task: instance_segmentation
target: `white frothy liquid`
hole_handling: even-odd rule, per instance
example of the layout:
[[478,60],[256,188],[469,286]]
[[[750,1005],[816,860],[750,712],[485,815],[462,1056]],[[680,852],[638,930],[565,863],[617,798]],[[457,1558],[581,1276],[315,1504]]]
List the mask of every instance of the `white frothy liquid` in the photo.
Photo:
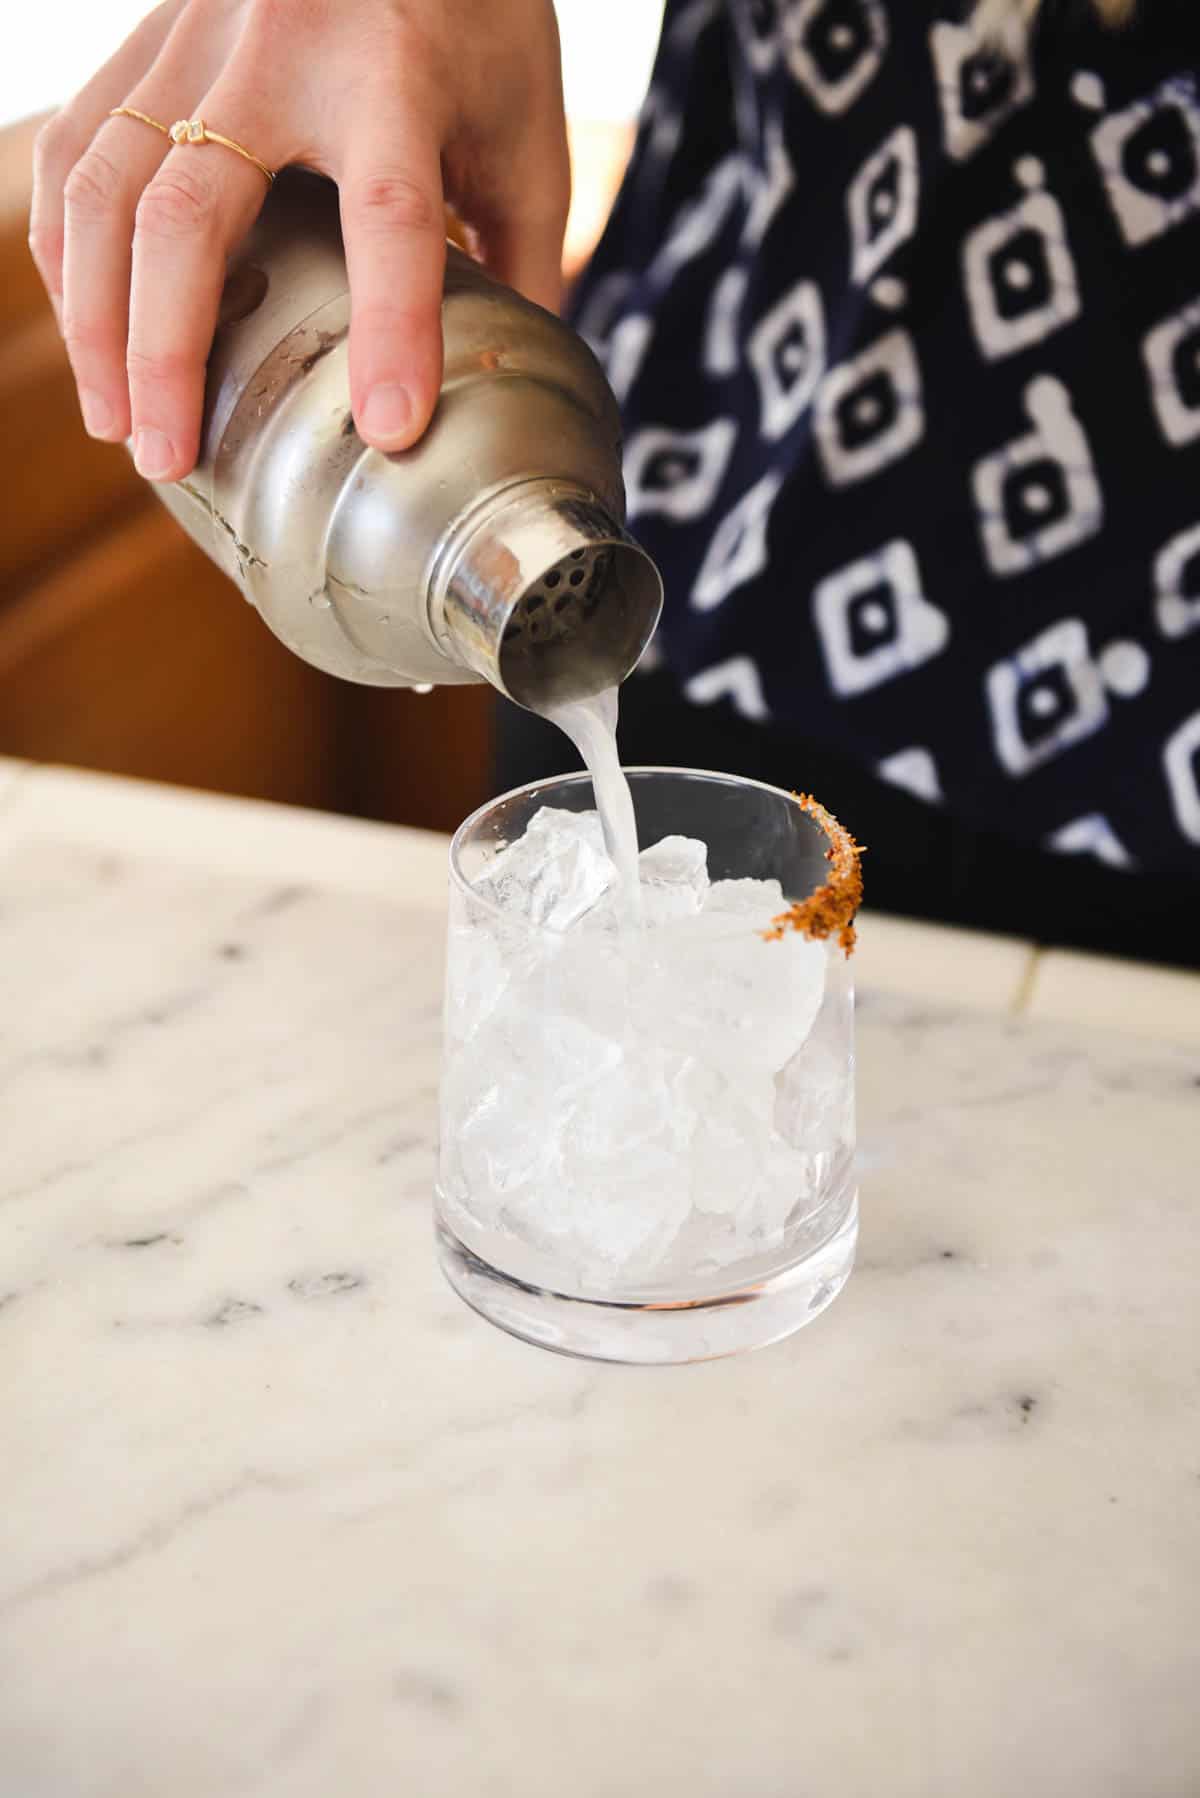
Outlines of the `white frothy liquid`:
[[618,688],[614,685],[587,699],[565,702],[547,709],[545,716],[565,733],[575,745],[590,775],[607,851],[617,870],[624,916],[636,922],[641,915],[637,828],[631,791],[619,759],[616,738],[618,711]]

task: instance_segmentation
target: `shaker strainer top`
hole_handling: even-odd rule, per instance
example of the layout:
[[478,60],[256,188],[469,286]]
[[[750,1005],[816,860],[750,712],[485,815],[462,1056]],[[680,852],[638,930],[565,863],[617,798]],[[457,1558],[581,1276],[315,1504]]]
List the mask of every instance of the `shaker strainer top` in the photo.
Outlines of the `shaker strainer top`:
[[504,643],[516,649],[569,639],[592,616],[602,596],[612,565],[612,551],[607,545],[598,544],[574,550],[551,567],[531,586],[515,607],[504,631]]
[[635,665],[656,625],[661,606],[662,584],[654,564],[591,493],[557,477],[529,477],[486,496],[442,544],[430,578],[430,623],[435,636],[457,647],[461,661],[485,675],[506,696],[534,711],[597,694],[623,680]]

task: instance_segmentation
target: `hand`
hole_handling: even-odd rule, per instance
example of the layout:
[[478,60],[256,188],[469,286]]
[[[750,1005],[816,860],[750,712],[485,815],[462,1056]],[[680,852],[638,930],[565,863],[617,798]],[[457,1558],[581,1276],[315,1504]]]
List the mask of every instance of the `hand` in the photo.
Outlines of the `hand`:
[[569,177],[553,0],[165,0],[37,139],[30,244],[63,331],[88,432],[114,442],[132,434],[138,469],[154,481],[181,479],[196,460],[205,371],[228,256],[254,220],[268,187],[260,170],[222,145],[180,146],[136,119],[108,117],[111,108],[128,105],[164,123],[197,116],[274,168],[299,162],[337,180],[351,289],[350,377],[354,416],[363,439],[384,451],[411,446],[428,424],[441,381],[440,305],[445,251],[444,203],[449,202],[472,231],[482,258],[496,275],[546,307],[557,307]]

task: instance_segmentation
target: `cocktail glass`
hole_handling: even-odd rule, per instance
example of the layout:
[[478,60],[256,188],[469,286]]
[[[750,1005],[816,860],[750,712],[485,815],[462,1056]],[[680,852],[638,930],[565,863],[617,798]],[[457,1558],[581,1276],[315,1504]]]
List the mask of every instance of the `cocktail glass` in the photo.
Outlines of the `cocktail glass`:
[[[460,826],[450,849],[450,905],[436,1217],[440,1262],[454,1289],[478,1312],[514,1335],[563,1353],[641,1364],[703,1359],[773,1342],[809,1323],[835,1298],[852,1270],[857,1234],[851,921],[861,888],[856,845],[821,807],[758,782],[680,768],[628,769],[642,850],[670,836],[706,843],[709,886],[699,911],[688,883],[657,893],[644,930],[633,929],[607,894],[569,922],[530,923],[527,894],[488,873],[543,808],[588,813],[595,803],[588,775],[534,783],[487,804]],[[779,881],[787,912],[760,887],[734,883]]]

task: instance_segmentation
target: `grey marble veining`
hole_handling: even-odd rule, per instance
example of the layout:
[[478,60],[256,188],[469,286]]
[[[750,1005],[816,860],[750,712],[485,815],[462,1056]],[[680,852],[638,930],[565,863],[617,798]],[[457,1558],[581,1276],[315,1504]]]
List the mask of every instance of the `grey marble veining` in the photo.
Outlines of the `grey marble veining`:
[[174,856],[148,825],[144,846],[7,831],[0,828],[0,1798],[516,1797],[815,1798],[1192,1798],[1200,1788],[1200,1325],[1200,1050],[937,1002],[887,981],[864,991],[860,1015],[863,1230],[860,1266],[838,1304],[788,1344],[737,1361],[655,1372],[575,1364],[522,1347],[472,1317],[439,1282],[429,1239],[443,918],[425,883],[388,897],[328,887],[316,846],[308,879],[271,874]]

